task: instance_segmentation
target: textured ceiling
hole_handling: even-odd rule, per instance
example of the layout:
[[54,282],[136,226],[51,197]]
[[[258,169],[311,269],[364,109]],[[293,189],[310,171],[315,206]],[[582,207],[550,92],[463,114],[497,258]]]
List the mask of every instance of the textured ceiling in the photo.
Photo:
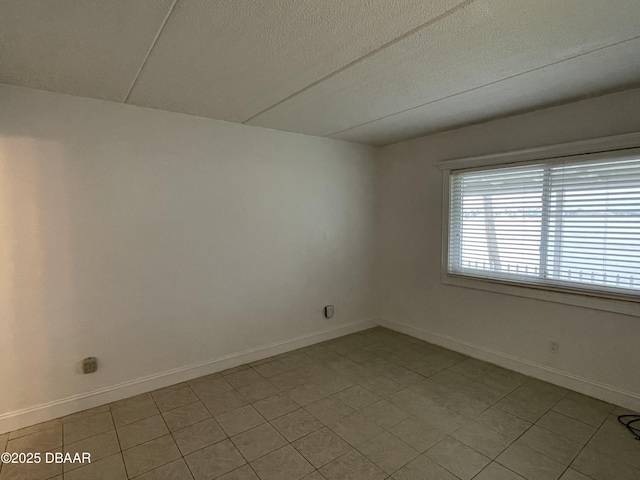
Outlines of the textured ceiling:
[[640,85],[640,0],[245,0],[0,0],[0,82],[45,90],[114,101],[290,131],[378,145],[387,144],[480,121]]

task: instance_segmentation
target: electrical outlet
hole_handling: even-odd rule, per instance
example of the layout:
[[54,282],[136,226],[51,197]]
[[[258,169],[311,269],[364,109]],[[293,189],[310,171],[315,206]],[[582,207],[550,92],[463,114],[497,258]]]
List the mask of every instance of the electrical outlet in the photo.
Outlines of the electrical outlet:
[[96,371],[97,371],[97,361],[96,357],[87,357],[89,358],[85,358],[82,362],[82,367],[84,375],[85,374],[92,373]]
[[553,354],[557,354],[559,350],[559,341],[555,340],[550,340],[549,343],[549,351]]
[[324,314],[326,318],[330,318],[333,317],[334,313],[334,306],[332,305],[328,305],[324,307]]

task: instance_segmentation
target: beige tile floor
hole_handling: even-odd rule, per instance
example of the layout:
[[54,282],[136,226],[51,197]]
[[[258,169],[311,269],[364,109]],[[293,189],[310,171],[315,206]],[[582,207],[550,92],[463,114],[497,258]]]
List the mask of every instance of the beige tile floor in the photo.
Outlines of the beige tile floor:
[[0,436],[0,451],[92,452],[92,464],[81,466],[36,465],[27,467],[8,464],[0,468],[0,479],[59,480],[213,480],[458,480],[640,480],[640,443],[615,419],[624,409],[462,355],[389,330],[376,328],[312,346]]

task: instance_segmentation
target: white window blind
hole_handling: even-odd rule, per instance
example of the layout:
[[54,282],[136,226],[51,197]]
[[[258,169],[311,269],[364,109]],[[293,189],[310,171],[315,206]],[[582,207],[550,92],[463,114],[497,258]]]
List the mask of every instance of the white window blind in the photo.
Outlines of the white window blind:
[[458,171],[450,173],[450,197],[448,271],[453,274],[566,289],[596,291],[625,296],[640,296],[640,155],[595,160],[577,160]]

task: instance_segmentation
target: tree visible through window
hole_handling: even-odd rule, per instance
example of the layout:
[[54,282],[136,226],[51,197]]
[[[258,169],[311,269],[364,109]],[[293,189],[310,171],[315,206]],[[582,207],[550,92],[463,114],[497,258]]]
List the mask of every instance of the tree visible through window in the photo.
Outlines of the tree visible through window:
[[450,220],[448,269],[451,273],[525,283],[555,285],[578,289],[601,290],[634,295],[640,294],[640,158],[627,157],[607,160],[575,161],[450,172]]

